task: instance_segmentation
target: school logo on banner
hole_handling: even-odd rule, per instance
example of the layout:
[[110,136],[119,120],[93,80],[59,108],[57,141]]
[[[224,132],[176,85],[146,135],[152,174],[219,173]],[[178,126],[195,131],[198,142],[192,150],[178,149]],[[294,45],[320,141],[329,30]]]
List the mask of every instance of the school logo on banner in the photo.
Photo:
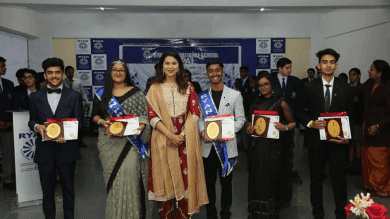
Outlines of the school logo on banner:
[[97,54],[99,55],[93,54],[95,55],[91,55],[92,63],[92,70],[107,70],[107,67],[106,54]]
[[270,54],[261,54],[257,55],[257,69],[269,69],[270,67],[271,62],[270,59]]
[[82,85],[91,85],[92,83],[92,71],[90,70],[78,70],[77,72],[77,76],[80,80]]
[[32,161],[34,160],[35,154],[36,140],[35,138],[33,139],[28,140],[30,141],[25,142],[22,149],[21,148],[21,152],[23,156],[24,157],[29,160]]
[[91,70],[91,55],[78,55],[76,56],[77,64],[77,69],[80,70]]
[[105,79],[106,71],[93,71],[92,74],[93,75],[92,78],[92,85],[96,86],[100,85],[104,85],[105,81]]
[[93,97],[92,86],[83,86],[83,88],[87,97],[88,101],[92,101]]
[[285,54],[271,54],[271,69],[278,69],[277,66],[277,61],[281,58],[285,57]]
[[257,54],[266,53],[271,53],[271,39],[256,39],[256,52]]
[[76,54],[91,54],[91,44],[90,39],[76,39]]
[[100,39],[95,39],[93,40],[92,41],[92,45],[93,45],[91,54],[101,54],[105,53],[104,46],[104,40]]
[[271,53],[285,53],[285,42],[286,42],[285,38],[272,38],[271,41]]

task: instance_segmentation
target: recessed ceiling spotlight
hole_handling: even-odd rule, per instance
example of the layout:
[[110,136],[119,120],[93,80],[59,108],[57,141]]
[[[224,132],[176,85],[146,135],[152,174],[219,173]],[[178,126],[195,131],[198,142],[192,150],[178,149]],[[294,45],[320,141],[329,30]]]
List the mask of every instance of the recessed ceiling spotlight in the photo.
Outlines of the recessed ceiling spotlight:
[[261,7],[260,11],[264,11],[266,9],[262,8]]

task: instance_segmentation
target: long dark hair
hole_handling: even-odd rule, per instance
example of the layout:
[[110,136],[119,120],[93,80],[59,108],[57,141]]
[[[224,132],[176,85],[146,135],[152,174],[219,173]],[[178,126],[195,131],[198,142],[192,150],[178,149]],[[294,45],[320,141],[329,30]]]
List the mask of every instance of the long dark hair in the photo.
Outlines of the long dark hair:
[[381,80],[382,82],[386,82],[386,81],[390,80],[390,67],[388,63],[386,61],[382,60],[375,60],[373,63],[375,67],[375,68],[378,72],[382,72]]
[[129,70],[127,64],[124,60],[120,59],[115,59],[111,61],[110,66],[106,74],[105,82],[104,86],[104,90],[103,94],[101,98],[101,108],[105,113],[108,109],[108,104],[110,101],[112,96],[112,92],[113,88],[111,74],[113,66],[117,63],[119,63],[123,65],[125,69],[126,72],[125,84],[129,86],[133,86],[130,75]]
[[267,72],[263,72],[265,73],[260,73],[256,78],[256,94],[254,95],[259,96],[260,92],[259,93],[258,82],[264,77],[268,80],[269,80],[271,84],[271,89],[272,89],[271,93],[273,90],[274,97],[279,97],[279,92],[277,88],[276,90],[276,85],[273,79],[271,74]]
[[184,94],[185,94],[187,87],[188,89],[189,84],[184,82],[184,72],[185,72],[183,63],[181,58],[178,52],[174,50],[166,50],[162,55],[159,60],[158,65],[158,71],[156,71],[156,79],[151,83],[163,83],[166,78],[165,74],[163,74],[163,64],[165,60],[166,57],[171,56],[175,58],[178,61],[179,65],[179,70],[177,74],[176,75],[176,82],[178,85],[178,91]]

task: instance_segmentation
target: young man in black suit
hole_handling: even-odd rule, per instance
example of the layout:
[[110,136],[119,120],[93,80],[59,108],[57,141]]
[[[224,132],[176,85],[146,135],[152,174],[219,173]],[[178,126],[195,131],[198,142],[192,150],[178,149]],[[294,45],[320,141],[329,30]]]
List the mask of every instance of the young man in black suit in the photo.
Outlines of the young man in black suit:
[[[322,70],[322,77],[309,83],[305,83],[304,93],[299,102],[296,112],[296,116],[302,125],[306,126],[305,137],[305,145],[308,149],[310,173],[310,198],[313,209],[312,213],[315,219],[323,219],[325,216],[325,211],[323,207],[323,195],[322,186],[326,159],[329,159],[330,173],[331,174],[336,208],[335,213],[337,219],[346,219],[345,208],[347,204],[347,191],[346,178],[344,170],[346,148],[349,141],[341,137],[328,141],[320,141],[319,129],[325,128],[326,122],[318,119],[320,113],[333,112],[341,112],[346,111],[348,115],[353,115],[351,96],[351,86],[339,80],[335,80],[334,73],[338,66],[337,62],[340,56],[337,52],[332,49],[325,49],[316,54],[319,60],[317,67]],[[352,130],[353,128],[353,116],[349,116]],[[304,108],[308,109],[306,114]]]
[[46,129],[43,125],[48,118],[77,118],[79,125],[79,133],[82,128],[83,120],[82,98],[80,93],[72,90],[63,86],[62,81],[64,75],[64,65],[62,60],[57,58],[50,58],[45,60],[42,64],[44,71],[44,76],[48,83],[47,86],[35,92],[30,95],[30,118],[29,125],[30,129],[39,133],[36,143],[36,148],[34,161],[38,164],[40,178],[43,194],[43,210],[46,218],[54,219],[56,216],[56,212],[54,196],[55,176],[57,167],[61,179],[63,198],[64,218],[69,219],[74,218],[74,174],[76,161],[81,159],[78,148],[78,141],[67,141],[62,138],[55,142],[49,141],[42,142],[42,137]]
[[[280,96],[284,97],[287,102],[293,111],[294,112],[298,103],[299,99],[301,95],[301,86],[300,79],[296,77],[291,75],[292,63],[290,59],[284,57],[279,59],[277,63],[278,72],[273,74],[273,79],[278,91]],[[299,127],[295,128],[293,133],[287,133],[285,134],[291,135],[293,134],[294,146],[295,144],[294,151],[294,158],[293,163],[296,165],[304,153],[299,145],[299,139],[300,131]],[[299,184],[299,185],[303,183],[299,175],[297,170],[297,166],[295,166],[293,173],[293,179],[294,183]]]
[[302,88],[304,84],[308,82],[310,82],[315,79],[314,74],[315,76],[315,72],[314,68],[309,68],[307,71],[307,75],[309,76],[303,79],[301,79],[301,82]]
[[12,128],[12,114],[6,111],[12,110],[13,108],[14,87],[14,83],[7,79],[1,77],[6,74],[6,60],[2,57],[0,57],[0,150],[2,158],[2,172],[3,188],[14,189],[16,188],[15,181],[15,172],[14,149],[14,145]]

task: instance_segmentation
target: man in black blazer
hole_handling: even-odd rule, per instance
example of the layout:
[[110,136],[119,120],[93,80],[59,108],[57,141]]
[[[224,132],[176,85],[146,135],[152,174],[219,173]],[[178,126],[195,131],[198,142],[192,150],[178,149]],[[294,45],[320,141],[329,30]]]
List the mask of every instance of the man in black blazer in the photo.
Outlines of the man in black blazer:
[[[292,63],[290,59],[284,57],[279,59],[277,63],[278,72],[273,73],[273,79],[278,91],[280,96],[281,96],[286,100],[293,111],[294,112],[298,103],[299,99],[301,95],[301,86],[300,79],[296,77],[291,75]],[[300,130],[298,125],[298,128],[295,128],[293,134],[294,134],[293,138],[295,147],[294,148],[294,158],[293,163],[297,164],[299,160],[302,156],[303,152],[299,146],[299,140]],[[294,183],[301,184],[303,183],[299,175],[297,169],[295,165],[293,173],[293,179]],[[285,133],[288,135],[292,135],[292,133]]]
[[[318,119],[320,113],[333,112],[341,112],[346,111],[348,115],[353,115],[351,93],[351,86],[339,80],[335,80],[334,72],[337,68],[337,62],[340,56],[337,52],[332,49],[325,49],[316,54],[319,59],[318,68],[322,70],[322,77],[309,83],[305,83],[305,92],[300,100],[296,110],[296,116],[302,125],[306,126],[305,137],[305,145],[308,149],[310,172],[310,198],[313,209],[312,213],[315,219],[323,219],[325,216],[325,211],[323,207],[323,195],[322,186],[326,159],[329,159],[330,172],[332,179],[336,209],[335,211],[336,219],[345,219],[346,216],[344,208],[347,204],[347,191],[346,178],[344,170],[345,156],[346,147],[349,142],[347,139],[339,137],[330,141],[320,141],[319,129],[325,128],[326,122]],[[350,116],[351,129],[353,129],[353,116]],[[306,114],[304,108],[308,109]]]
[[48,118],[77,118],[79,125],[79,133],[82,128],[83,121],[82,98],[80,93],[72,90],[63,86],[62,79],[64,76],[64,65],[62,60],[57,58],[50,58],[45,60],[42,64],[44,71],[44,76],[48,83],[48,85],[40,90],[30,95],[30,118],[29,125],[30,129],[39,133],[36,143],[36,148],[34,161],[38,164],[40,178],[43,194],[43,210],[46,218],[56,218],[56,212],[54,194],[55,176],[57,167],[61,179],[63,196],[64,219],[69,219],[74,218],[74,174],[76,161],[81,159],[78,148],[78,141],[67,141],[62,138],[55,142],[49,141],[42,142],[42,134],[47,131],[43,125]]
[[309,68],[307,71],[307,75],[309,76],[303,79],[301,79],[301,84],[303,88],[304,84],[312,81],[315,79],[314,74],[315,76],[315,72],[314,68]]
[[12,114],[6,111],[13,110],[14,82],[1,77],[6,74],[6,60],[2,57],[0,57],[0,150],[2,158],[2,173],[3,187],[10,189],[15,189],[15,173],[14,150],[14,145],[12,127]]

